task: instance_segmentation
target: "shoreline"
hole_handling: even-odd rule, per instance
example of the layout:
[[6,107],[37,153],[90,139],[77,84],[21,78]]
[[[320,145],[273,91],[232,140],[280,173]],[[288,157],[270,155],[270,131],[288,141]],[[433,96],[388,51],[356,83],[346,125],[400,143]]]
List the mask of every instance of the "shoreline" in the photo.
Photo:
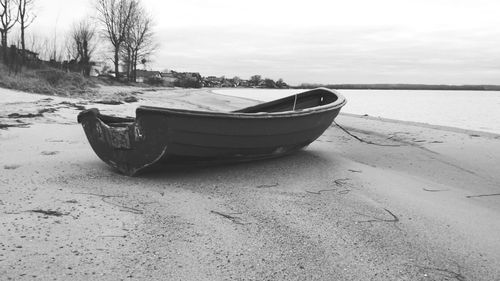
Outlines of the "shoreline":
[[376,117],[357,114],[347,113],[342,112],[338,115],[342,115],[364,119],[374,120],[382,122],[387,122],[391,123],[409,125],[419,127],[439,130],[471,135],[478,135],[495,139],[500,139],[500,134],[485,131],[473,130],[456,127],[440,125],[431,124],[422,122],[409,121],[393,119],[381,117]]
[[[156,89],[151,88],[124,86],[101,86],[100,92],[100,96],[95,97],[91,100],[121,100],[125,97],[130,96],[126,93],[140,93],[140,91],[157,93],[190,92],[204,92],[209,94],[243,101],[244,105],[246,100],[251,105],[258,103],[265,102],[260,100],[249,98],[230,95],[216,92],[218,90],[227,90],[227,88],[219,88],[215,89],[211,88],[194,89],[172,88],[161,87]],[[341,111],[338,115],[342,115],[372,120],[409,125],[420,127],[473,135],[479,135],[496,139],[500,138],[500,133],[456,127],[415,121],[404,120],[382,117],[377,117],[364,114],[345,113]],[[7,104],[19,102],[33,102],[41,100],[45,98],[60,101],[92,101],[84,97],[65,97],[45,94],[24,92],[18,90],[4,89],[0,88],[3,92],[2,95],[8,99]],[[15,98],[19,98],[19,94],[22,95],[20,99]],[[136,106],[132,102],[131,106]],[[113,109],[111,105],[108,109]],[[119,93],[118,97],[115,93]],[[11,100],[16,99],[16,102]]]

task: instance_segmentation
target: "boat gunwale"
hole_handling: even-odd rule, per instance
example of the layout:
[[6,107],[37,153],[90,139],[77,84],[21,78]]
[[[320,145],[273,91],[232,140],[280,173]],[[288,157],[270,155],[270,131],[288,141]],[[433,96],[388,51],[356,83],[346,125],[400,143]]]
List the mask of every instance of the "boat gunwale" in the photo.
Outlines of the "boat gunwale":
[[[330,103],[299,110],[292,110],[276,112],[260,112],[254,113],[232,112],[221,112],[203,111],[171,108],[148,106],[139,106],[136,110],[136,115],[140,111],[159,113],[169,113],[173,115],[189,115],[195,117],[211,117],[226,118],[245,119],[268,118],[281,118],[305,116],[320,113],[326,112],[342,108],[347,102],[345,97],[337,91],[325,88],[319,88],[308,91],[296,95],[303,94],[319,90],[325,90],[337,96],[337,100]],[[292,95],[268,102],[267,103],[276,103],[288,99],[295,95]],[[267,104],[263,103],[255,106]]]

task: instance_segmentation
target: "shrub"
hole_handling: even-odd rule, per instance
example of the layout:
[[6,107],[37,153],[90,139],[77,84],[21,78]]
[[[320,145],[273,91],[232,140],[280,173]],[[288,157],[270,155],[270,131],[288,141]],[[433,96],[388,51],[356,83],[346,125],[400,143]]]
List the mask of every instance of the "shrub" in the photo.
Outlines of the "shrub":
[[180,78],[174,82],[174,86],[178,87],[187,88],[201,88],[202,86],[202,82],[199,80],[187,78]]
[[45,67],[42,69],[32,69],[26,68],[22,71],[16,74],[11,72],[7,67],[0,63],[0,86],[3,87],[28,92],[53,95],[70,96],[79,96],[93,93],[95,91],[89,88],[95,87],[95,82],[92,80],[84,77],[78,73],[68,73],[55,68]]
[[41,70],[37,71],[38,76],[49,83],[52,86],[58,86],[63,80],[64,77],[65,79],[66,74],[65,72],[57,69],[43,69],[45,70]]
[[163,86],[164,79],[157,77],[148,77],[144,82],[149,85],[156,86]]

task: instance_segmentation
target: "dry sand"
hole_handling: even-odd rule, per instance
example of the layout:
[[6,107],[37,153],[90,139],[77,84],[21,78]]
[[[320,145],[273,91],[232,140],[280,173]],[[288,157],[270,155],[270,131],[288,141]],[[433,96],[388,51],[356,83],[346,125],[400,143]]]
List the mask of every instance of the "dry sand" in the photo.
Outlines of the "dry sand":
[[[365,142],[359,141],[334,125],[305,150],[284,158],[236,165],[160,170],[132,178],[117,174],[93,154],[80,126],[75,122],[78,108],[94,106],[87,100],[75,100],[25,94],[0,89],[0,158],[0,280],[378,280],[500,280],[500,136],[435,126],[343,114],[336,121]],[[196,90],[165,90],[158,92],[106,87],[103,99],[122,99],[129,96],[137,97],[141,104],[167,105],[210,110],[229,110],[256,103],[252,101],[227,97]],[[138,103],[118,105],[96,105],[106,111],[131,116]],[[26,118],[12,113],[38,115]]]

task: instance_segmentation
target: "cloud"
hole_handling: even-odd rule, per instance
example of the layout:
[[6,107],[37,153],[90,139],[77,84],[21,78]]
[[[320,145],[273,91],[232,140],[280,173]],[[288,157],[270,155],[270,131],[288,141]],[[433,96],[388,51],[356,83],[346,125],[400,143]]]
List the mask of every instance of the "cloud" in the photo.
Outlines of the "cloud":
[[[276,79],[281,78],[292,84],[307,82],[334,83],[383,83],[387,82],[426,83],[500,83],[500,53],[497,48],[500,44],[500,18],[497,14],[500,4],[497,0],[377,0],[310,0],[306,1],[292,0],[257,0],[250,2],[223,0],[206,1],[202,0],[166,1],[142,0],[155,19],[159,46],[152,68],[169,68],[181,71],[198,71],[205,75],[219,75],[247,77],[257,74]],[[44,0],[40,5],[39,16],[28,32],[45,33],[46,37],[53,38],[57,32],[58,40],[62,41],[66,30],[77,20],[95,12],[90,1],[72,0]]]
[[201,28],[177,28],[165,29],[158,32],[162,44],[157,56],[158,64],[173,69],[189,71],[199,71],[205,75],[219,75],[248,77],[254,74],[258,74],[275,79],[282,78],[294,84],[305,82],[332,83],[399,83],[498,83],[500,55],[497,49],[500,40],[500,32],[486,32],[479,30],[471,30],[466,33],[454,30],[420,31],[406,28],[390,27],[310,28],[252,28],[236,26],[231,28],[219,29],[211,27]]

